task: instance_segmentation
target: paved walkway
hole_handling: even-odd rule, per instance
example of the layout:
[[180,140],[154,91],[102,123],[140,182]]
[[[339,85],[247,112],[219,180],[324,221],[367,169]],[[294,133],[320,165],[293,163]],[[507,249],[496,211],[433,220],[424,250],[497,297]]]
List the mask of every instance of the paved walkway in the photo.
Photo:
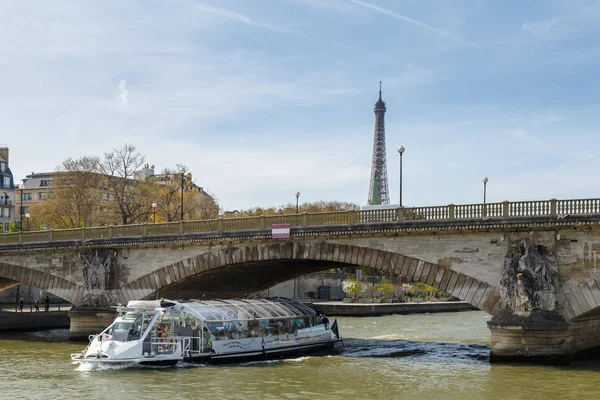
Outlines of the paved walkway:
[[[71,309],[71,304],[65,304],[63,305],[51,305],[49,311],[67,311]],[[13,306],[9,306],[3,305],[0,307],[0,311],[5,312],[20,312]],[[36,312],[34,306],[24,305],[22,313]],[[43,304],[38,312],[45,312]]]

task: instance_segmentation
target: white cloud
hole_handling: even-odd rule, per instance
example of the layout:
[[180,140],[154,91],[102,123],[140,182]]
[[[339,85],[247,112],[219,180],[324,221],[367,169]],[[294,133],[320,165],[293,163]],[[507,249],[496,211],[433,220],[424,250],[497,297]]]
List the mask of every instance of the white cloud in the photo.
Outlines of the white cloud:
[[378,12],[392,17],[411,24],[435,33],[443,37],[468,45],[474,47],[480,47],[476,43],[466,40],[450,33],[445,30],[438,28],[434,27],[419,20],[409,17],[375,5],[365,2],[357,0],[347,0],[352,3]]
[[564,120],[563,116],[557,113],[549,112],[551,113],[545,113],[534,116],[530,121],[531,125],[536,126],[540,126],[552,124],[560,122]]
[[559,37],[557,29],[558,18],[553,18],[548,20],[528,23],[524,23],[521,28],[525,31],[528,32],[538,39],[555,39]]
[[226,9],[205,4],[197,2],[193,4],[195,8],[201,11],[209,13],[228,19],[236,21],[252,26],[282,33],[291,33],[289,30],[273,25],[255,20],[243,14],[231,11]]
[[129,102],[128,98],[129,96],[129,92],[126,87],[126,81],[122,79],[119,83],[118,88],[118,99],[119,103],[124,105],[127,106]]

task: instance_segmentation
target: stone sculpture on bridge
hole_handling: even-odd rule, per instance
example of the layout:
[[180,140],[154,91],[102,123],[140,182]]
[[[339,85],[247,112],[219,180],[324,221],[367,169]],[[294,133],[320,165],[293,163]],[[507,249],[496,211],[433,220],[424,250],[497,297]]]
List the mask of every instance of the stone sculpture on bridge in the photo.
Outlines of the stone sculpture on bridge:
[[511,246],[505,255],[503,276],[500,282],[502,292],[503,308],[514,311],[528,311],[533,310],[550,311],[554,310],[556,302],[555,298],[556,290],[555,280],[558,273],[555,258],[548,248],[544,245],[536,243],[526,238]]
[[115,305],[115,298],[111,293],[112,285],[114,278],[114,267],[117,251],[108,249],[95,249],[90,251],[81,253],[80,257],[83,262],[83,269],[84,285],[88,292],[84,297],[83,304],[87,306],[99,307]]

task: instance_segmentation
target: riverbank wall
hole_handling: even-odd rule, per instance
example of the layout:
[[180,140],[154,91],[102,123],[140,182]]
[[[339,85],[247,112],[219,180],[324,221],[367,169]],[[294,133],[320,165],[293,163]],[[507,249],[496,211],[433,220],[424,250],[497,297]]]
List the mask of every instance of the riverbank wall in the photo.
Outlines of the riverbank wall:
[[470,311],[478,309],[468,303],[460,301],[452,302],[436,302],[402,303],[389,303],[369,304],[336,302],[316,302],[309,304],[316,312],[329,315],[340,316],[362,317],[398,314],[433,313],[447,312]]
[[69,328],[70,324],[70,319],[68,315],[68,311],[30,312],[12,312],[2,311],[0,314],[0,332],[7,331],[33,331],[46,329],[63,328]]

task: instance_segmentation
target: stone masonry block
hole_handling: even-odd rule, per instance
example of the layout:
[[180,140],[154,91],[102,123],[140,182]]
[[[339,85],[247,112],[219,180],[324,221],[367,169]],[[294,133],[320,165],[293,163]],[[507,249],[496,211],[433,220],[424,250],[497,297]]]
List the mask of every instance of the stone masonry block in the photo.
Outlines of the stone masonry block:
[[587,282],[580,285],[579,286],[580,289],[590,309],[593,309],[599,306],[595,299],[588,284],[588,282]]
[[592,309],[588,304],[584,296],[580,286],[576,286],[571,289],[582,311],[582,313],[588,312]]
[[425,282],[428,285],[435,287],[435,280],[438,273],[440,267],[434,264],[431,264],[431,266],[429,274]]
[[596,302],[596,304],[600,305],[600,289],[597,280],[592,280],[587,282],[587,284]]
[[417,279],[421,282],[426,283],[427,280],[431,271],[432,264],[427,262],[423,262],[422,269],[422,270]]

